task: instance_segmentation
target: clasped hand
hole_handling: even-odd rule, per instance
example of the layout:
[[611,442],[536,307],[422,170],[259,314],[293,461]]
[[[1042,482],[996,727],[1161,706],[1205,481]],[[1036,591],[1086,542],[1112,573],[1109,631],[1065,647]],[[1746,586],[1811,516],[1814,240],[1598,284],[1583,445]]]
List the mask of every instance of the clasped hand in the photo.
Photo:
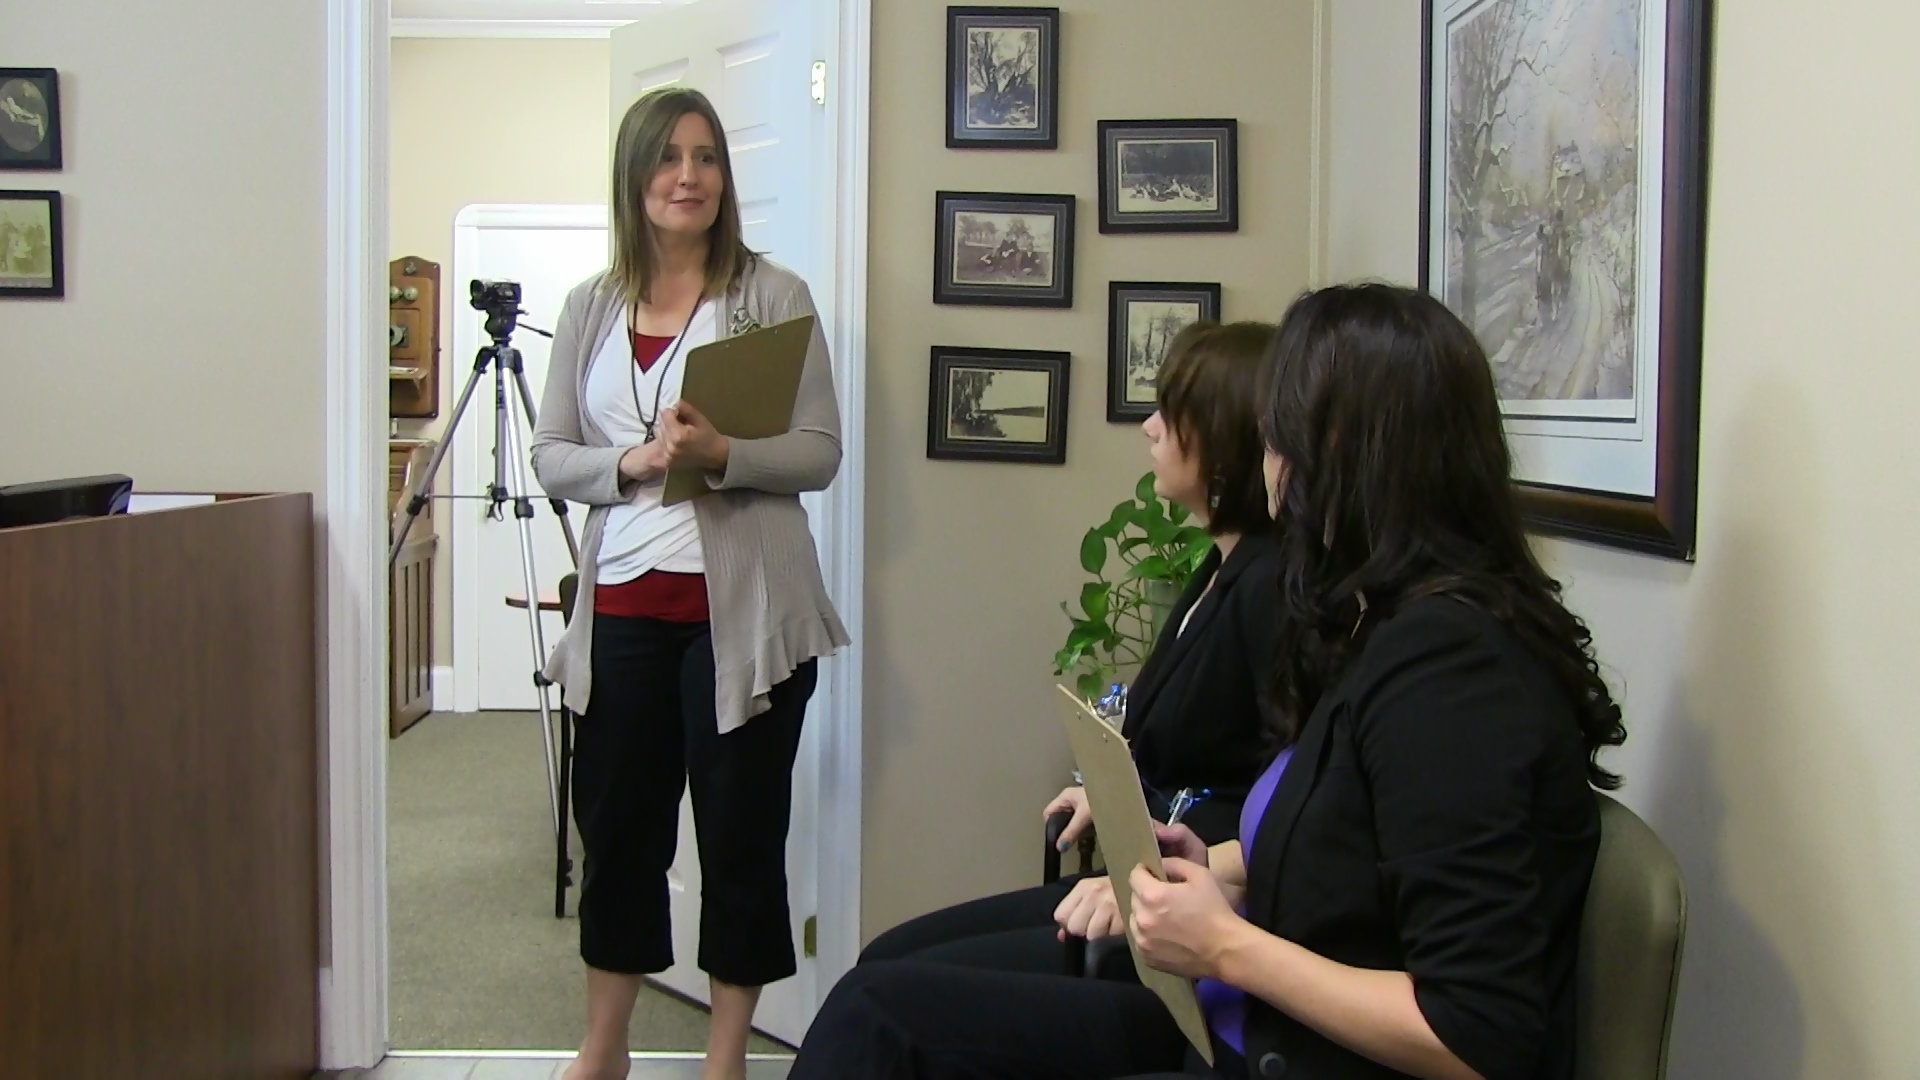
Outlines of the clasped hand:
[[659,436],[655,441],[630,447],[621,457],[619,467],[622,476],[633,481],[649,483],[661,478],[670,466],[685,464],[712,471],[723,471],[727,463],[729,447],[727,437],[718,432],[701,412],[689,403],[682,401],[661,410],[659,422]]

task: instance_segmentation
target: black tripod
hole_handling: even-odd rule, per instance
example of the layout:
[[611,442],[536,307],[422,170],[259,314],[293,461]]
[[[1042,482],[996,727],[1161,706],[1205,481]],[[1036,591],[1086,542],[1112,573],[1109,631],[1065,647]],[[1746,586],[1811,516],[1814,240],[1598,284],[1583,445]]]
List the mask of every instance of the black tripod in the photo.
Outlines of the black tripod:
[[[528,433],[537,421],[534,400],[525,376],[521,354],[509,343],[520,314],[520,286],[514,282],[473,280],[470,286],[472,308],[487,313],[485,328],[492,342],[480,349],[443,436],[407,505],[405,517],[393,530],[388,563],[391,569],[417,516],[429,502],[429,492],[481,377],[491,369],[494,386],[494,417],[493,478],[487,493],[489,519],[503,520],[503,508],[511,502],[517,525],[530,641],[534,660],[533,679],[538,699],[553,824],[560,851],[557,891],[565,890],[571,867],[567,852],[567,815],[561,803],[561,776],[556,765],[554,723],[547,691],[553,683],[542,674],[547,656],[541,622],[531,528],[535,500],[527,494],[526,459],[506,382],[511,372]],[[573,566],[578,566],[579,551],[564,499],[547,499],[561,526]],[[507,463],[513,463],[516,485],[508,487]],[[550,338],[551,333],[528,325],[523,328]]]

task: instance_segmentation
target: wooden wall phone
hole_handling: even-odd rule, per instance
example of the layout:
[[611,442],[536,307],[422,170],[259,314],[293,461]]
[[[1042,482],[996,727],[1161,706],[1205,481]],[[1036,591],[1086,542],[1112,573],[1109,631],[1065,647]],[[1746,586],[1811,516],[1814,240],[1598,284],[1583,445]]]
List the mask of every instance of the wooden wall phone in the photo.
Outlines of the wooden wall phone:
[[390,415],[397,418],[421,419],[437,417],[439,409],[439,339],[440,265],[418,257],[403,257],[390,262],[389,373]]

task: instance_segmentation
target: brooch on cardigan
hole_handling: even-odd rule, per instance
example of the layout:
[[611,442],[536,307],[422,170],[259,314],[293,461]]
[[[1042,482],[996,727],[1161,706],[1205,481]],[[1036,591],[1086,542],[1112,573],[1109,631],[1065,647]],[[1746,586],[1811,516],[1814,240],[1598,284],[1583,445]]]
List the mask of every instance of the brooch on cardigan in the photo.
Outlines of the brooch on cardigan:
[[732,310],[730,325],[730,335],[738,335],[750,332],[761,328],[761,324],[743,307],[737,307]]

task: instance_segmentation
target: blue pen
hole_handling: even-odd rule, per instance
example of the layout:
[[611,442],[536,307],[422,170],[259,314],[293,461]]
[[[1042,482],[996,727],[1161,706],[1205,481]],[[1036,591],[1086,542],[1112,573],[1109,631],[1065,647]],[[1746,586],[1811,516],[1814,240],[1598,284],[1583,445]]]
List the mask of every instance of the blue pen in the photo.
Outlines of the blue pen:
[[1182,817],[1196,804],[1210,797],[1211,789],[1203,789],[1196,794],[1189,788],[1181,788],[1170,801],[1167,826],[1177,825]]

